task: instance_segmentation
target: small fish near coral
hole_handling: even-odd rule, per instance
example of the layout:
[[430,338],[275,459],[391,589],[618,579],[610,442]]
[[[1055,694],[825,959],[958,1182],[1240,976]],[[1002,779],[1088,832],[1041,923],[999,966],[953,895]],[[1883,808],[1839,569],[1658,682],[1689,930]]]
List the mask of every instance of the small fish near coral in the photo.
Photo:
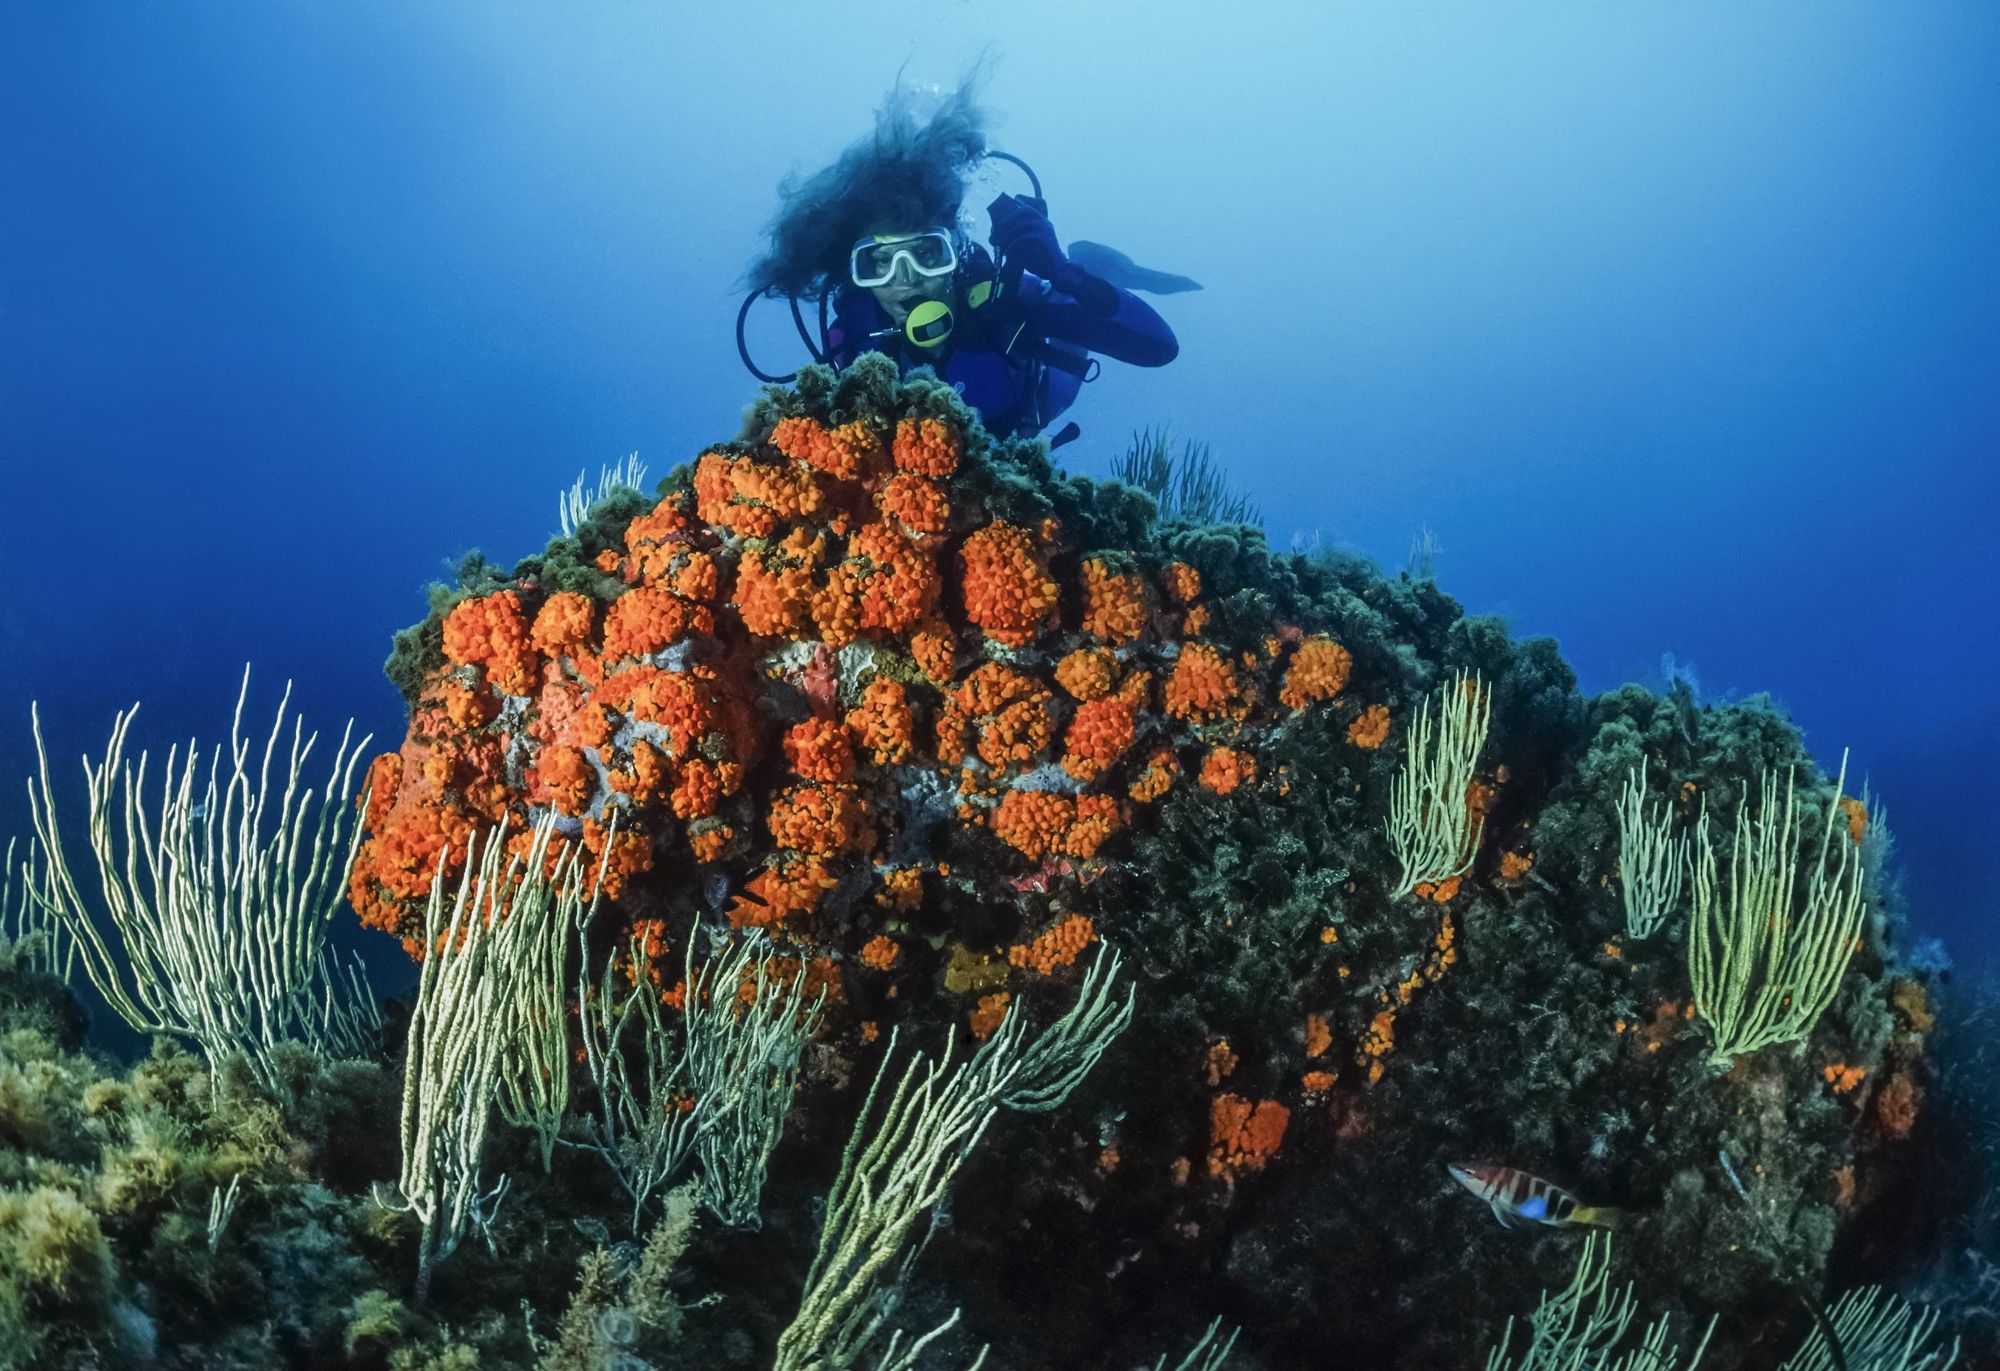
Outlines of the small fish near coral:
[[1621,1211],[1612,1208],[1582,1205],[1575,1195],[1543,1179],[1509,1166],[1462,1164],[1448,1164],[1448,1171],[1455,1181],[1490,1206],[1496,1219],[1506,1228],[1535,1223],[1553,1227],[1588,1225],[1615,1228],[1622,1218]]

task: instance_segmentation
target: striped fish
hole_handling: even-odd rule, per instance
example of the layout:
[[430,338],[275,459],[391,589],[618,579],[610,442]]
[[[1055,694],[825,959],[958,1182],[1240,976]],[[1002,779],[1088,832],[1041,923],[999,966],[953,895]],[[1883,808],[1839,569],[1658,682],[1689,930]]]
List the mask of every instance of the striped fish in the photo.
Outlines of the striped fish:
[[1496,1219],[1506,1228],[1533,1222],[1554,1227],[1577,1225],[1616,1226],[1621,1216],[1617,1209],[1582,1205],[1574,1195],[1547,1181],[1512,1167],[1465,1164],[1449,1164],[1448,1170],[1454,1180],[1490,1207]]

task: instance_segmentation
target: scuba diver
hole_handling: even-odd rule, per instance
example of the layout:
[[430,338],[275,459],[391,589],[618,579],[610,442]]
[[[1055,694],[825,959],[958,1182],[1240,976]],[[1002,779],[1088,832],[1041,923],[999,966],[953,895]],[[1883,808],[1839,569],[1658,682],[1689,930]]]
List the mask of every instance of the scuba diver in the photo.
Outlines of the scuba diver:
[[[967,82],[920,121],[907,91],[894,93],[877,116],[877,128],[817,175],[781,186],[782,207],[769,227],[767,250],[746,276],[751,292],[738,316],[738,347],[745,363],[762,380],[783,382],[752,364],[743,339],[744,320],[753,301],[768,296],[788,297],[799,333],[816,360],[844,369],[865,352],[883,352],[905,373],[926,366],[955,389],[995,436],[1034,436],[1068,408],[1100,367],[1095,354],[1138,366],[1159,367],[1175,359],[1179,346],[1170,328],[1148,304],[1066,255],[1050,222],[1038,179],[1022,160],[987,147],[984,118]],[[959,221],[967,181],[976,165],[989,157],[1013,162],[1028,174],[1034,195],[1001,194],[988,206],[990,251],[972,239]],[[798,309],[802,300],[818,303],[821,337],[816,345]],[[1072,423],[1050,440],[1053,448],[1076,436]]]

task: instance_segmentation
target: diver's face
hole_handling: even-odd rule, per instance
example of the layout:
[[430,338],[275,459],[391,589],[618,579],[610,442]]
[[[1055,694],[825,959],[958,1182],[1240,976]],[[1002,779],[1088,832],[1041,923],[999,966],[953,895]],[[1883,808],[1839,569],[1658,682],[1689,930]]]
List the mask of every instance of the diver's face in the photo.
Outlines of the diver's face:
[[882,308],[896,326],[901,328],[914,306],[925,300],[949,300],[953,284],[951,276],[923,277],[911,271],[906,263],[899,263],[896,276],[884,285],[869,288]]
[[[868,288],[893,324],[899,328],[904,325],[912,309],[925,300],[951,301],[955,278],[951,275],[925,276],[917,273],[907,257],[896,260],[895,273],[887,283]],[[882,229],[877,233],[884,238],[910,237],[915,230]]]

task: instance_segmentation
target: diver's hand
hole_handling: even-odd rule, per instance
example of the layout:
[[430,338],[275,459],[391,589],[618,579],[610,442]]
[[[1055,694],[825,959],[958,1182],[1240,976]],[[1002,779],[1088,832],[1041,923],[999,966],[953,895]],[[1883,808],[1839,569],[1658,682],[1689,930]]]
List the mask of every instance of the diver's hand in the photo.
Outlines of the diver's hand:
[[1016,263],[1044,279],[1052,279],[1068,262],[1047,215],[1045,202],[1032,197],[1001,194],[987,207],[991,223],[990,239],[992,247],[1011,263]]
[[992,221],[991,240],[993,248],[1004,256],[1010,268],[1018,266],[1027,269],[1079,303],[1088,313],[1107,317],[1117,312],[1121,301],[1116,288],[1069,262],[1047,216],[1045,203],[1037,198],[1002,194],[987,208]]

